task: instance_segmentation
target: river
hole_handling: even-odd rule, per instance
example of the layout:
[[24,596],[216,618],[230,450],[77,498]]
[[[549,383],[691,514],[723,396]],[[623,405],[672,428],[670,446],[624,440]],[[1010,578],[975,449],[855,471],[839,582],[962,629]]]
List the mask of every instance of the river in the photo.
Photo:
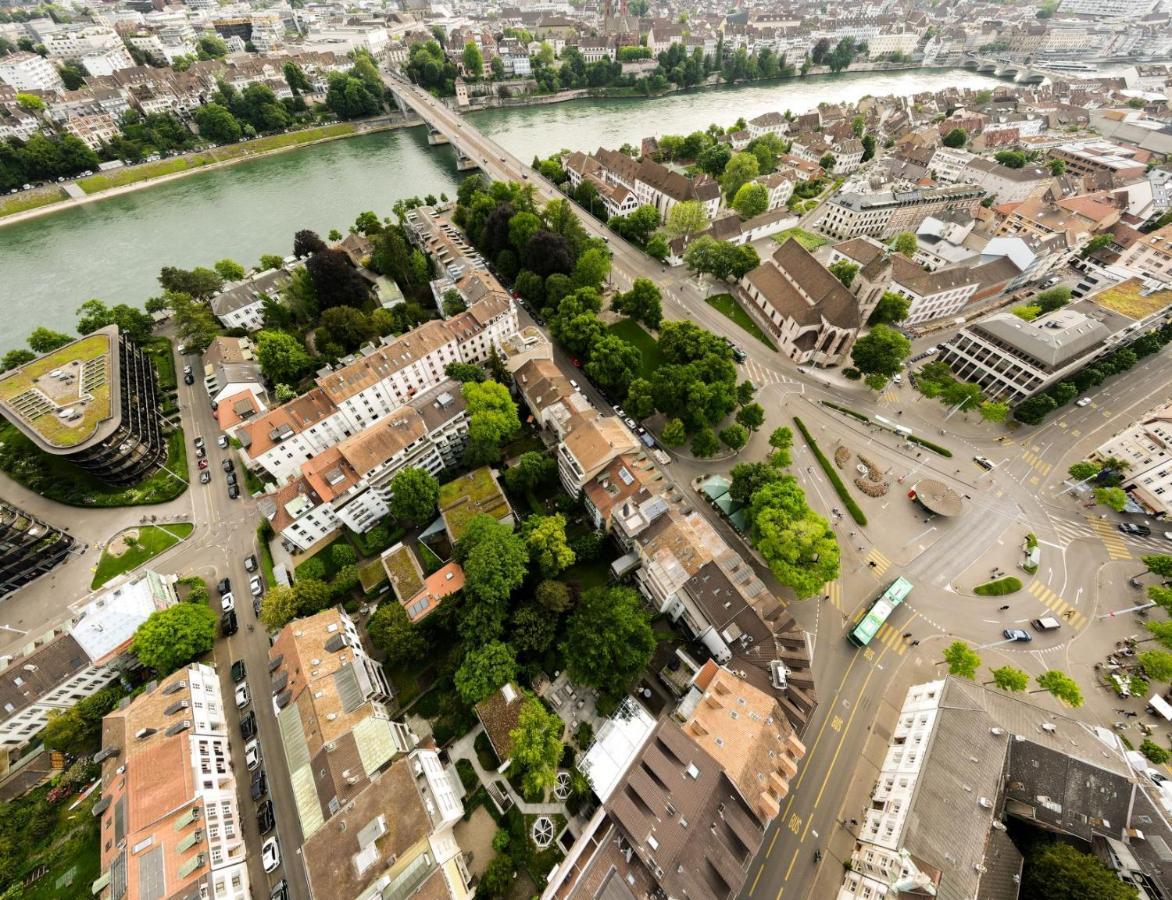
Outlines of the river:
[[[453,195],[459,179],[451,149],[429,147],[423,128],[385,132],[326,143],[199,174],[0,228],[0,353],[23,344],[26,334],[39,324],[72,333],[76,307],[90,297],[139,305],[158,290],[156,275],[164,264],[189,268],[229,257],[249,266],[265,253],[289,253],[295,230],[309,227],[324,235],[332,228],[344,230],[362,210],[374,210],[386,216],[396,199],[429,193]],[[633,142],[649,134],[684,133],[772,110],[801,112],[825,102],[855,101],[866,95],[909,94],[948,87],[991,86],[1005,82],[964,70],[855,73],[702,90],[651,100],[591,100],[486,111],[472,115],[477,126],[523,160],[567,148],[588,151]]]

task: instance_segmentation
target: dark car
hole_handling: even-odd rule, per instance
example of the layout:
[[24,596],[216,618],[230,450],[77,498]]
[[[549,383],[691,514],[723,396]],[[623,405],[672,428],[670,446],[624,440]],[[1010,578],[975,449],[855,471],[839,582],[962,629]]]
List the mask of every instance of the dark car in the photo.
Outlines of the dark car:
[[245,741],[250,740],[256,736],[257,730],[255,712],[250,711],[240,719],[240,728],[242,737]]
[[257,823],[260,834],[264,835],[271,831],[275,825],[275,816],[271,800],[266,800],[259,805],[257,813]]
[[261,597],[255,595],[252,599],[252,606],[254,611],[254,615],[259,617],[261,608]]
[[231,458],[225,458],[222,462],[222,467],[223,471],[228,472],[232,472],[234,469],[234,464]]
[[267,794],[267,780],[263,766],[254,772],[251,780],[250,789],[250,796],[254,801],[258,801]]
[[255,554],[251,554],[244,558],[244,568],[249,572],[255,572],[258,567],[257,558]]
[[229,472],[226,477],[228,485],[233,486],[237,485],[237,477],[234,472]]
[[238,625],[237,618],[234,611],[226,611],[221,618],[221,628],[223,636],[227,637],[235,634],[238,630]]
[[239,497],[239,489],[237,485],[231,484],[228,489],[228,494],[229,498],[234,500]]
[[185,384],[190,386],[194,384],[194,376],[189,373],[184,375],[184,380]]
[[1138,536],[1150,536],[1152,532],[1150,528],[1144,525],[1128,522],[1119,523],[1118,528],[1122,533]]
[[227,593],[231,592],[231,583],[229,577],[223,577],[217,584],[217,591],[222,596]]
[[246,671],[245,662],[241,659],[232,663],[230,670],[231,678],[234,683],[240,683],[245,679]]
[[273,888],[270,896],[270,900],[288,900],[288,889],[286,879],[281,879]]
[[206,484],[210,482],[211,476],[210,472],[206,470],[200,471],[200,480],[199,478],[201,484]]

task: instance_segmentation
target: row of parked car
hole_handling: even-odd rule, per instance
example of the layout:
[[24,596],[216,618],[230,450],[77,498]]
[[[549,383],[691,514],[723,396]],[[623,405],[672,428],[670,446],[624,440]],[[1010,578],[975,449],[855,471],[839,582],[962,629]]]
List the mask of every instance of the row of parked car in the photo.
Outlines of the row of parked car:
[[[195,452],[199,474],[200,484],[207,484],[211,481],[210,463],[206,451],[206,445],[203,438],[197,436],[194,440]],[[237,499],[240,493],[238,481],[233,460],[229,457],[225,457],[221,463],[221,468],[225,472],[228,489],[228,495],[230,499]],[[225,435],[221,435],[216,443],[222,448],[228,448],[228,440]]]

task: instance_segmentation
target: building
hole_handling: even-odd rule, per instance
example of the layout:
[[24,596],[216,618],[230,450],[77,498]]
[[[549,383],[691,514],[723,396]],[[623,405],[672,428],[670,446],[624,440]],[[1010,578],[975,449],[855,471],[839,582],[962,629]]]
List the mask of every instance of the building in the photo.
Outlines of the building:
[[995,198],[996,203],[1017,203],[1032,197],[1040,197],[1052,186],[1055,180],[1048,168],[1036,166],[1024,166],[1020,168],[1012,168],[988,159],[975,157],[967,162],[959,180],[974,183]]
[[565,430],[557,451],[559,477],[563,487],[570,496],[575,497],[607,466],[618,456],[637,452],[641,445],[634,435],[617,416],[602,416],[592,409],[591,414],[574,413],[565,421]]
[[245,900],[251,896],[246,847],[219,675],[213,667],[194,663],[160,681],[103,719],[101,795],[93,811],[101,823],[101,874],[91,887],[98,900],[119,900],[126,897],[205,897],[211,900]]
[[741,278],[740,286],[751,305],[757,309],[772,335],[779,341],[779,350],[799,364],[811,363],[818,366],[836,365],[846,357],[871,309],[861,309],[859,303],[846,287],[795,240],[788,240],[775,250],[772,256]]
[[19,589],[54,568],[68,557],[74,545],[74,538],[0,498],[0,598]]
[[1015,404],[1054,384],[1106,354],[1142,336],[1147,329],[1167,322],[1172,290],[1152,290],[1136,278],[1114,286],[1089,299],[1081,300],[1027,323],[1011,313],[998,313],[963,327],[953,339],[941,347],[940,360],[948,364],[960,380],[978,384],[988,398]]
[[64,84],[56,68],[52,63],[35,53],[23,51],[19,51],[0,58],[0,82],[9,86],[18,91],[35,91],[56,92],[64,90]]
[[255,349],[250,339],[243,337],[238,338],[218,336],[212,340],[202,357],[203,369],[203,383],[210,399],[215,405],[246,391],[261,402],[268,397],[263,375],[255,356]]
[[418,622],[436,609],[445,598],[463,589],[465,579],[462,567],[456,562],[447,563],[430,575],[425,575],[417,556],[412,548],[399,542],[382,553],[381,562],[396,596],[412,622]]
[[522,399],[536,421],[541,427],[550,429],[561,439],[567,431],[571,417],[575,415],[589,415],[592,407],[584,394],[576,390],[555,362],[548,358],[535,358],[525,362],[514,371],[514,380]]
[[1147,514],[1164,519],[1172,510],[1172,405],[1164,405],[1150,411],[1132,426],[1113,436],[1095,449],[1093,457],[1101,461],[1120,460],[1126,465],[1122,487]]
[[42,452],[61,457],[103,481],[113,485],[133,485],[165,463],[167,448],[153,363],[114,325],[110,325],[0,376],[0,413],[23,433]]
[[43,728],[52,712],[65,710],[110,684],[124,668],[138,664],[125,654],[136,630],[153,613],[177,602],[173,587],[174,578],[145,570],[138,575],[92,595],[76,618],[30,652],[11,660],[0,675],[0,747],[11,753],[23,747]]
[[820,231],[836,239],[845,239],[867,235],[885,240],[902,231],[914,231],[926,217],[955,210],[972,211],[978,204],[985,192],[977,186],[960,184],[936,188],[929,188],[871,193],[843,193],[835,196],[826,205],[826,211],[816,224]]
[[438,509],[449,539],[454,544],[462,539],[470,522],[479,515],[487,515],[494,520],[512,528],[516,520],[508,500],[500,486],[494,471],[489,466],[482,466],[441,485],[438,498]]
[[1144,235],[1119,255],[1116,265],[1166,284],[1172,284],[1172,225],[1168,225],[1149,234]]
[[230,285],[211,299],[210,304],[213,314],[226,328],[233,329],[239,328],[252,332],[260,330],[264,324],[264,302],[269,301],[279,302],[283,291],[292,279],[291,269],[279,268],[255,273],[240,282]]
[[1048,150],[1051,158],[1063,161],[1069,175],[1092,178],[1092,184],[1104,187],[1116,187],[1144,177],[1148,154],[1105,140],[1096,140],[1061,144]]
[[[1133,809],[1141,798],[1122,747],[1110,733],[1033,705],[1026,699],[951,677],[909,688],[870,800],[858,826],[856,843],[836,900],[877,900],[909,896],[984,898],[1017,897],[1024,858],[1005,828],[1010,819],[1088,848],[1101,841],[1122,847],[1133,823]],[[1133,846],[1157,837],[1146,832]],[[1144,831],[1165,832],[1166,828],[1144,825]]]

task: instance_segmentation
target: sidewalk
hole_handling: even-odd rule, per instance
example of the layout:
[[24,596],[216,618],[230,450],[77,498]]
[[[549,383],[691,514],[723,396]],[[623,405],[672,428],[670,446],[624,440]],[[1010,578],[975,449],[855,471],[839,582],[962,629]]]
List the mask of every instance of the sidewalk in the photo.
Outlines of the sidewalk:
[[475,739],[484,729],[479,723],[475,728],[449,745],[447,752],[453,763],[460,758],[470,762],[481,783],[487,787],[490,783],[501,784],[515,806],[524,814],[533,815],[566,815],[565,805],[558,803],[529,803],[516,793],[503,773],[485,771],[480,764],[474,746]]

